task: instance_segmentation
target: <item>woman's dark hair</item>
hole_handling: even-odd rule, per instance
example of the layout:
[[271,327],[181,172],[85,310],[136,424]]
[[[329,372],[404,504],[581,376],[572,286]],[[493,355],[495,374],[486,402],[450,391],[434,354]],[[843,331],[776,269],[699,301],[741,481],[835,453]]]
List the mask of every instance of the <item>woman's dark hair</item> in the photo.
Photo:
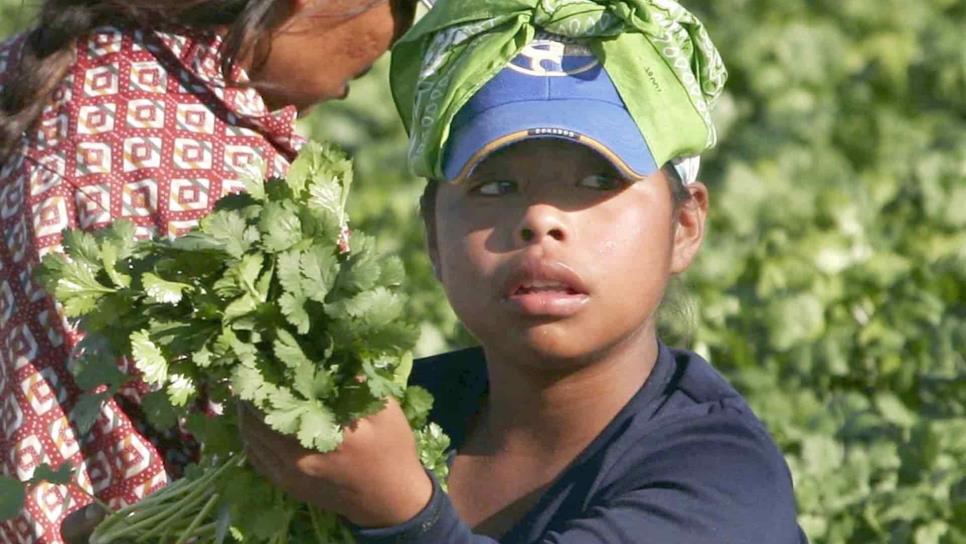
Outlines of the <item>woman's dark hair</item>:
[[[114,26],[170,30],[205,35],[218,31],[224,32],[221,50],[221,69],[227,83],[234,83],[232,76],[236,61],[251,57],[254,71],[263,62],[267,52],[263,46],[282,21],[273,7],[281,0],[45,0],[40,9],[37,26],[24,37],[19,57],[12,60],[11,67],[5,77],[5,86],[0,94],[0,165],[10,156],[22,136],[38,119],[51,94],[64,77],[74,59],[76,40],[100,26]],[[348,16],[362,12],[383,0],[367,0],[337,15]],[[393,2],[394,15],[399,11],[398,2]],[[415,0],[406,3],[415,5]]]
[[250,53],[257,39],[272,31],[271,10],[276,0],[48,0],[41,6],[36,27],[24,36],[19,57],[14,59],[5,78],[5,86],[0,96],[0,163],[4,162],[24,133],[36,122],[50,95],[61,81],[74,59],[76,40],[100,26],[113,25],[165,29],[189,29],[194,32],[207,33],[217,28],[227,28],[223,44],[221,69],[228,80],[236,60]]

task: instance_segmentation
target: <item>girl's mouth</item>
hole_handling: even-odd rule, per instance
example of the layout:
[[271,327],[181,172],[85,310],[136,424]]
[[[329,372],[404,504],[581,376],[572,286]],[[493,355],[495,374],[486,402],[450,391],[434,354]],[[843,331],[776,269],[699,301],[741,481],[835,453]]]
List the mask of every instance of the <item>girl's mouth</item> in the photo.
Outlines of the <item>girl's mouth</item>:
[[568,285],[562,283],[541,281],[535,281],[531,283],[519,286],[512,296],[526,295],[536,293],[554,293],[570,295],[577,295],[581,294],[578,290]]
[[542,317],[566,317],[576,314],[589,300],[589,295],[581,279],[573,270],[559,263],[546,263],[537,261],[525,263],[510,276],[505,293],[504,301],[511,306],[514,312],[525,316]]

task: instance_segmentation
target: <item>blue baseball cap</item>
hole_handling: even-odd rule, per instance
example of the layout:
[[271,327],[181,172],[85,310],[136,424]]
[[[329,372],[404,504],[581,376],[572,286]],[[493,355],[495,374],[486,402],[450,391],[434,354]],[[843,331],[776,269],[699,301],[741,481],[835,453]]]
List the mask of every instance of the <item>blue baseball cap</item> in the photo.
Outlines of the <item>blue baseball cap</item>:
[[640,179],[655,172],[659,169],[643,136],[602,64],[589,48],[577,41],[553,35],[540,34],[496,76],[481,87],[454,117],[443,158],[443,172],[449,182],[457,182],[466,178],[481,161],[496,150],[526,139],[551,138],[568,140],[588,146],[609,160],[627,179]]

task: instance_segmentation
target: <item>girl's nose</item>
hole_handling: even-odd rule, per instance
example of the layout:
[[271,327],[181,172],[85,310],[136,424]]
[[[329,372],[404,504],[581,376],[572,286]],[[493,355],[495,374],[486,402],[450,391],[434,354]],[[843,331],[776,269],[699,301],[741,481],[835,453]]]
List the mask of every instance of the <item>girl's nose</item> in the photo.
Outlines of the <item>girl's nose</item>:
[[563,243],[567,238],[567,229],[560,210],[552,206],[542,204],[530,206],[517,230],[516,239],[525,244],[540,243],[548,239]]

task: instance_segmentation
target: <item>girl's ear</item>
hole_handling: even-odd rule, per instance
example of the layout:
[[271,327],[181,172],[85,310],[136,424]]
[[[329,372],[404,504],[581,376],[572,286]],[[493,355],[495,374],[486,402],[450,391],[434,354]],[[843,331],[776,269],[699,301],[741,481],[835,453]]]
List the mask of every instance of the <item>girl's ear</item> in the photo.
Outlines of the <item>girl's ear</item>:
[[708,191],[705,185],[699,182],[692,182],[684,188],[690,192],[690,198],[680,206],[675,215],[671,267],[672,274],[680,274],[688,268],[699,250],[704,238],[704,230],[708,206]]

